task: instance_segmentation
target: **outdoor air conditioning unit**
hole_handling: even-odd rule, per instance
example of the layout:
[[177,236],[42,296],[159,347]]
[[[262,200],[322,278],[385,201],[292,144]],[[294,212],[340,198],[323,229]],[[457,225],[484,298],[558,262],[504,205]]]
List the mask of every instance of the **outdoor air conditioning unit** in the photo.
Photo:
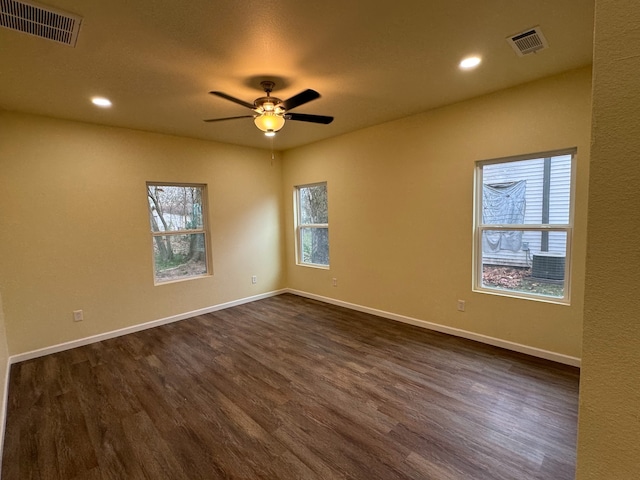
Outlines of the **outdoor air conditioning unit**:
[[546,252],[539,252],[533,255],[532,271],[531,276],[538,279],[548,280],[563,281],[564,279],[565,267],[565,254]]

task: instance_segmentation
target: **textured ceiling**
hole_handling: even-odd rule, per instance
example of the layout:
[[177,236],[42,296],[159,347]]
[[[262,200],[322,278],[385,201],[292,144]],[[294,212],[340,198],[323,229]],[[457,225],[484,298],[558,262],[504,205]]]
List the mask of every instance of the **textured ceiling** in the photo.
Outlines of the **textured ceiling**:
[[[590,64],[592,55],[594,0],[437,0],[361,1],[327,0],[320,2],[297,0],[194,0],[179,2],[151,0],[44,0],[44,4],[84,17],[75,48],[0,27],[0,109],[266,148],[271,145],[249,118],[217,123],[204,123],[202,119],[250,114],[244,107],[206,93],[215,89],[250,102],[261,95],[259,80],[266,78],[277,80],[274,94],[283,100],[309,87],[320,92],[323,97],[293,110],[300,113],[335,116],[333,124],[323,125],[289,121],[272,142],[275,149],[284,150]],[[518,57],[504,38],[539,24],[551,47],[534,55]],[[484,60],[478,70],[463,72],[456,65],[468,54],[480,54]],[[97,109],[88,100],[95,95],[107,96],[115,104],[109,109]]]

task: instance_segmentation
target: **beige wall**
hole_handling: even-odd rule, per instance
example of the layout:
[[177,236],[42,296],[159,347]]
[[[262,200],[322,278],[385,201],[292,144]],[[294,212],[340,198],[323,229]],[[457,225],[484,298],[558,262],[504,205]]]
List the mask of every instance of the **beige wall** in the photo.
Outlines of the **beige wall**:
[[[237,147],[177,137],[2,112],[0,116],[0,217],[3,223],[0,232],[0,293],[3,299],[9,353],[13,355],[231,301],[282,288],[282,207],[281,164],[279,158],[272,162],[268,151]],[[145,181],[192,182],[209,184],[209,218],[213,252],[213,277],[154,286]],[[72,322],[72,310],[84,309],[84,322]],[[251,275],[258,275],[258,285],[251,285]]]
[[640,316],[638,312],[640,284],[640,107],[640,3],[635,0],[596,0],[592,148],[588,226],[589,230],[584,323],[584,349],[580,403],[577,476],[578,480],[597,479],[631,480],[640,478]]
[[[590,131],[590,69],[582,69],[561,75],[285,152],[283,165],[285,201],[287,282],[289,287],[306,292],[435,323],[573,357],[581,357],[587,195]],[[578,147],[572,305],[566,306],[472,292],[472,214],[474,161],[560,149]],[[295,265],[292,201],[293,186],[320,181],[328,181],[330,236],[330,271]],[[456,311],[456,299],[466,299],[466,313]],[[338,278],[338,287],[332,287],[331,278]]]

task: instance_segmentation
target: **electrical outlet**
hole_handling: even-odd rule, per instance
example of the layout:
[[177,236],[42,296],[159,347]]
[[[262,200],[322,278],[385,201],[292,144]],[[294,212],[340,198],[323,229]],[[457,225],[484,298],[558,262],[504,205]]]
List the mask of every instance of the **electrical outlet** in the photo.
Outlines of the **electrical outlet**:
[[457,310],[463,312],[465,311],[465,300],[458,300],[457,303]]
[[251,278],[251,282],[252,284],[256,284],[257,282],[257,276],[255,275],[254,274]]
[[332,282],[333,287],[337,287],[337,278],[334,278],[333,277]]
[[74,322],[84,321],[83,320],[83,310],[75,310],[77,311],[73,311],[73,318]]

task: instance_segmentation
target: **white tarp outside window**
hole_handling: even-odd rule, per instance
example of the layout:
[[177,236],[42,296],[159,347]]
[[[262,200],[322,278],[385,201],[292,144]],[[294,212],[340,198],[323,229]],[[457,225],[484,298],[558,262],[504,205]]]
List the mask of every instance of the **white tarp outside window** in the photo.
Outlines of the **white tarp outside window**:
[[[488,185],[483,185],[483,201],[482,222],[486,225],[520,225],[524,223],[526,204],[525,196],[526,190],[526,180]],[[515,252],[521,250],[523,231],[485,231],[482,242],[482,250],[486,253],[496,252],[502,250],[509,250]]]

